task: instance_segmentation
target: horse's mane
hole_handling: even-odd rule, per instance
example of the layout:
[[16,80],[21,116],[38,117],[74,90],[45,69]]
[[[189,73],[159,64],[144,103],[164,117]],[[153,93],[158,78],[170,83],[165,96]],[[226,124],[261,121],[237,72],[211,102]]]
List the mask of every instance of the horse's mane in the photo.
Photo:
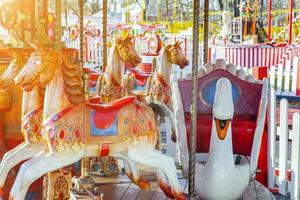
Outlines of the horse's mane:
[[85,101],[84,96],[83,86],[82,73],[81,67],[79,62],[75,60],[72,60],[71,57],[64,54],[62,60],[62,71],[64,83],[64,89],[67,95],[70,102],[74,104],[78,104],[83,102]]

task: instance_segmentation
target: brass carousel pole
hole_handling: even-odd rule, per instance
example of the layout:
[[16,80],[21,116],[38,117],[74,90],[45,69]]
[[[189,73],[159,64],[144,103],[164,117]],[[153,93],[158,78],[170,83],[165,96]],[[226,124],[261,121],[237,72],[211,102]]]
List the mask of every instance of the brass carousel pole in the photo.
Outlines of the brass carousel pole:
[[196,137],[197,115],[197,107],[198,89],[198,85],[197,81],[198,77],[198,66],[199,44],[199,23],[200,5],[200,1],[198,0],[194,0],[194,4],[193,25],[193,50],[192,71],[192,103],[190,108],[191,118],[191,132],[189,146],[189,195],[190,199],[194,199],[195,187],[195,164],[196,144]]
[[56,49],[61,50],[62,47],[61,42],[62,30],[61,25],[62,27],[61,22],[61,0],[56,0],[55,3],[55,13],[56,17],[55,24],[55,45]]
[[84,29],[83,31],[84,27],[83,12],[83,7],[84,5],[83,0],[78,0],[80,15],[79,17],[80,27],[80,57],[81,65],[83,68],[84,62],[84,46],[83,42],[84,38]]
[[205,0],[204,17],[204,40],[203,57],[203,65],[207,63],[208,59],[208,36],[209,26],[208,28],[209,20],[209,0]]
[[103,31],[102,32],[103,48],[103,68],[102,66],[103,71],[105,71],[107,64],[107,11],[108,13],[107,8],[107,0],[103,0],[103,11],[102,26],[103,24],[102,29]]
[[[78,0],[79,9],[80,13],[79,11],[80,34],[80,60],[82,68],[84,67],[84,22],[83,15],[84,17],[83,10],[84,4],[83,0]],[[81,163],[81,177],[85,177],[88,176],[89,170],[89,158],[85,157],[87,158],[82,158]],[[89,97],[89,90],[88,85],[89,75],[87,74],[83,74],[83,80],[85,99],[88,99]]]

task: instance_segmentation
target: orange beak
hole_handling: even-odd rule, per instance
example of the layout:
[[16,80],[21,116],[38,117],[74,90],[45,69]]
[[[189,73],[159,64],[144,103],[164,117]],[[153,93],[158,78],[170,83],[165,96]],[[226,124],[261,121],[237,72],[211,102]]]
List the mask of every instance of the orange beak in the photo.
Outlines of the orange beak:
[[227,132],[229,125],[231,121],[231,119],[226,120],[222,120],[215,118],[214,118],[216,126],[218,138],[221,140],[224,140],[227,134]]

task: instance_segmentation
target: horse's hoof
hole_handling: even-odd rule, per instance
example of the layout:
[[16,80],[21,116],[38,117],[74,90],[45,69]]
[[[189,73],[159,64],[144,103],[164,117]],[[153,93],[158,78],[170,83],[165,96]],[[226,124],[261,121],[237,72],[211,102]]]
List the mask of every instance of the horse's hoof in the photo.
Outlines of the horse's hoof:
[[127,172],[126,174],[128,178],[129,178],[132,183],[135,183],[135,180],[133,178],[132,173]]
[[159,182],[159,186],[166,196],[171,199],[175,199],[175,196],[174,196],[172,191],[170,187],[164,183],[163,182]]
[[180,194],[176,195],[176,200],[187,200],[188,199],[188,195],[184,193],[178,193]]
[[174,143],[177,143],[177,138],[176,134],[174,130],[172,130],[171,139]]
[[143,190],[145,191],[149,191],[150,189],[150,183],[148,181],[144,180],[141,178],[137,181],[138,186]]

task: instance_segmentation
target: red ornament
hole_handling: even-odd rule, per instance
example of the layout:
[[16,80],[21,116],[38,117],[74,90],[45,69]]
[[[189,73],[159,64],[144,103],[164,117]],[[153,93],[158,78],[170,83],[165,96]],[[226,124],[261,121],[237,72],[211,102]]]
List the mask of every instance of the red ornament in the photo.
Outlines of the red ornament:
[[33,128],[33,131],[36,133],[40,132],[39,131],[39,127],[36,123]]
[[65,137],[65,132],[66,131],[62,130],[59,132],[59,137],[60,139],[64,139]]
[[153,129],[153,125],[151,121],[148,121],[147,123],[149,130],[152,130]]
[[75,129],[74,133],[74,137],[77,139],[80,139],[81,135],[80,130],[79,129]]
[[28,124],[27,122],[24,126],[24,130],[27,131],[28,131],[28,127],[29,129]]

